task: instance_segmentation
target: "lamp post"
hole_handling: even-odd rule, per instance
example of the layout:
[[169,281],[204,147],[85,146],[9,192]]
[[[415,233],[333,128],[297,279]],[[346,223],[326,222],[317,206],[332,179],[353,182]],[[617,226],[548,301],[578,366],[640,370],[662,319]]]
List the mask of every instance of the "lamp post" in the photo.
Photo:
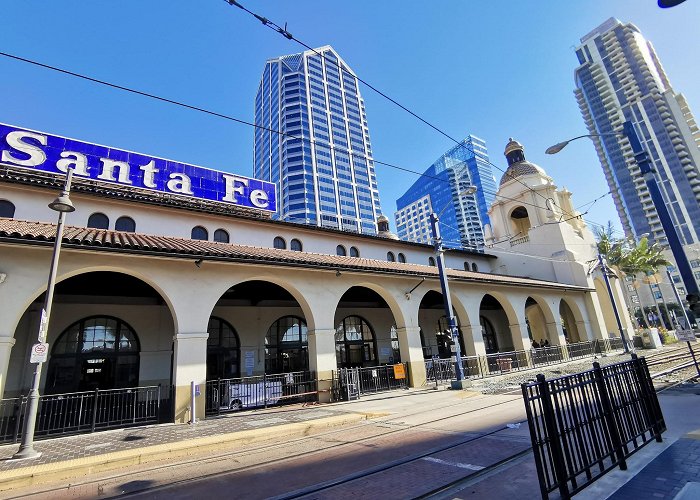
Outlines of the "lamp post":
[[[459,333],[453,311],[447,277],[445,272],[444,251],[442,239],[438,223],[439,217],[449,205],[448,203],[439,213],[431,212],[430,217],[431,229],[433,238],[439,277],[440,281],[443,298],[444,311],[448,322],[452,344],[452,360],[454,363],[456,380],[452,382],[452,389],[464,389],[464,374],[461,359],[461,350],[459,340]],[[476,190],[476,186],[469,186],[456,196],[475,194]]]
[[642,146],[633,125],[629,120],[623,123],[623,133],[588,134],[576,137],[549,147],[544,153],[549,154],[556,154],[572,141],[585,137],[624,136],[629,140],[636,162],[645,181],[648,190],[658,215],[671,251],[688,294],[699,294],[697,286],[689,262],[660,191],[649,159],[649,155]]
[[629,353],[629,346],[624,331],[616,304],[615,298],[609,281],[608,273],[608,269],[602,255],[598,251],[598,260],[604,279],[605,284],[610,298],[613,311],[622,342],[625,353]]
[[34,448],[34,434],[39,402],[39,386],[43,362],[45,361],[48,350],[46,339],[50,317],[63,232],[66,213],[73,212],[75,209],[69,197],[73,173],[73,169],[68,169],[64,187],[59,196],[47,206],[59,213],[47,288],[44,300],[38,334],[38,343],[33,346],[32,353],[33,358],[36,353],[43,353],[43,357],[39,355],[37,360],[32,362],[36,364],[31,387],[28,397],[20,447],[18,451],[12,458],[17,459],[26,459],[37,458],[41,456],[41,452],[37,452]]

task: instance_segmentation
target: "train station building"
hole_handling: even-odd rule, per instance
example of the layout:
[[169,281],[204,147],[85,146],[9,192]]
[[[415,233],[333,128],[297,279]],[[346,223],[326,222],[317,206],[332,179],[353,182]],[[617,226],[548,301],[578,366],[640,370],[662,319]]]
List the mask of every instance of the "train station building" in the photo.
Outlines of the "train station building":
[[[397,240],[382,218],[377,237],[274,220],[269,215],[276,194],[252,179],[11,126],[2,126],[0,174],[0,398],[12,398],[28,392],[35,369],[29,358],[42,324],[42,308],[56,231],[56,213],[47,206],[63,188],[67,168],[75,171],[70,197],[76,211],[67,214],[51,314],[46,335],[49,351],[40,383],[41,395],[159,385],[170,388],[173,421],[189,421],[192,382],[205,392],[207,381],[306,371],[316,377],[319,400],[328,400],[334,375],[340,368],[405,364],[410,385],[418,388],[426,383],[426,359],[451,356],[434,247]],[[459,324],[464,357],[479,357],[518,352],[530,357],[532,340],[545,340],[567,356],[567,346],[620,335],[600,271],[594,268],[595,241],[582,219],[568,215],[574,212],[569,191],[559,190],[543,169],[524,160],[523,146],[512,140],[505,149],[509,164],[492,207],[485,251],[450,250],[445,257],[453,307]],[[612,279],[614,297],[622,311],[625,303],[616,279]],[[197,397],[195,415],[205,416],[205,397]],[[625,330],[633,332],[626,314],[621,315]]]

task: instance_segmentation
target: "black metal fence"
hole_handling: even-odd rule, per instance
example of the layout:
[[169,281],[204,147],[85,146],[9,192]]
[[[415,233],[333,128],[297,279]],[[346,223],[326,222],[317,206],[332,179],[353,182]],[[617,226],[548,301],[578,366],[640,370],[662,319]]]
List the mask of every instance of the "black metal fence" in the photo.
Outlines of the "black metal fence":
[[333,387],[332,392],[334,400],[348,400],[355,399],[365,394],[408,388],[409,384],[407,363],[393,365],[386,365],[367,367],[343,368],[333,373]]
[[[482,356],[465,356],[461,358],[464,373],[466,378],[481,378],[491,376],[502,375],[506,373],[548,365],[563,363],[575,359],[592,356],[597,353],[601,353],[624,348],[619,338],[610,338],[528,350],[493,353]],[[434,358],[425,360],[427,383],[447,383],[455,378],[454,369],[454,363],[449,359],[440,359]]]
[[645,360],[633,354],[631,360],[603,367],[594,362],[592,370],[547,381],[541,373],[535,382],[523,384],[522,388],[542,497],[547,500],[549,494],[558,488],[561,499],[567,499],[616,466],[626,470],[626,458],[653,439],[660,442],[662,433],[666,428]]
[[[159,423],[163,417],[169,415],[170,391],[159,386],[140,387],[62,394],[40,395],[35,432],[37,438],[51,436],[92,432],[114,428]],[[0,400],[0,443],[17,443],[21,436],[28,400],[26,396]]]
[[318,397],[317,381],[314,372],[301,371],[303,372],[295,372],[239,378],[212,380],[206,382],[206,414],[209,415],[238,410],[301,402],[317,401]]

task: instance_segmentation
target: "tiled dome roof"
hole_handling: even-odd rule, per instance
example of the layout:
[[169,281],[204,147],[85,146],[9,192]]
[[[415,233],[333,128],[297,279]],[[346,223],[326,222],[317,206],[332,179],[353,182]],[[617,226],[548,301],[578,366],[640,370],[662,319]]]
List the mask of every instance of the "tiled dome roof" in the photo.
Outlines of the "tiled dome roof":
[[534,174],[546,175],[546,172],[540,167],[528,161],[522,161],[511,164],[502,177],[499,186],[501,186],[510,180],[519,177]]

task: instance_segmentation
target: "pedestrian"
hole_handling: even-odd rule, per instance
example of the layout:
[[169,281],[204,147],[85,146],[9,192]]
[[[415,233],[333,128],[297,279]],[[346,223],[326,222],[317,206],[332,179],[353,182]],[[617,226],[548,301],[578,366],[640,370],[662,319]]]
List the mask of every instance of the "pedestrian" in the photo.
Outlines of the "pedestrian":
[[532,348],[535,349],[539,348],[540,346],[536,340],[532,340]]
[[549,341],[546,338],[543,342],[543,346],[546,347],[550,347]]

